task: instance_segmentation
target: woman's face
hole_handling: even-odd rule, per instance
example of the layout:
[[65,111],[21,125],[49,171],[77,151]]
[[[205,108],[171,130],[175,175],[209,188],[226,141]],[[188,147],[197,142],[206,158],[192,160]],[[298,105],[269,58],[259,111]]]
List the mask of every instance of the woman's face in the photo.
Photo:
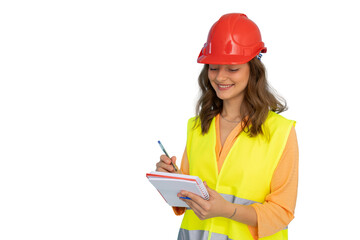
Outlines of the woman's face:
[[208,76],[212,86],[216,92],[217,96],[221,99],[225,101],[230,100],[237,100],[242,101],[244,95],[244,91],[248,83],[249,78],[250,70],[248,63],[237,65],[216,65],[210,64],[208,71]]

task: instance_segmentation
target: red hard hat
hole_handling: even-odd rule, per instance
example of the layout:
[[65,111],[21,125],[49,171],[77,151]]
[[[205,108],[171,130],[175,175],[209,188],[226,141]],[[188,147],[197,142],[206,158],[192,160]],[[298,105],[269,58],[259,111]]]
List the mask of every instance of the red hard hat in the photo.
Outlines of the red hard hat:
[[260,53],[265,53],[267,49],[262,41],[260,31],[256,24],[252,21],[244,14],[235,13],[224,15],[213,25],[209,32],[207,41],[201,51],[197,60],[198,63],[211,64],[241,64],[249,62],[249,61]]

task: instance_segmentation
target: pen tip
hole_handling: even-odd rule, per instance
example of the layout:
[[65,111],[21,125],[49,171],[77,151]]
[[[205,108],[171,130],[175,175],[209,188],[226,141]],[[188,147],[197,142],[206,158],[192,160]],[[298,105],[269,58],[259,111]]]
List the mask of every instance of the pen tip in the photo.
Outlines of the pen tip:
[[160,141],[157,142],[160,144]]

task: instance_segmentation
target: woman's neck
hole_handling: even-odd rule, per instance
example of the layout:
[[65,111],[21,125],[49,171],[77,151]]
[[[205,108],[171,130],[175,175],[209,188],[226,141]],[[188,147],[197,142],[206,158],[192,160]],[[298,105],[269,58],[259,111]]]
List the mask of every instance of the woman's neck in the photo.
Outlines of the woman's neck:
[[236,101],[238,102],[232,101],[223,101],[223,108],[221,113],[222,117],[226,118],[227,120],[234,121],[242,121],[241,110],[242,101]]

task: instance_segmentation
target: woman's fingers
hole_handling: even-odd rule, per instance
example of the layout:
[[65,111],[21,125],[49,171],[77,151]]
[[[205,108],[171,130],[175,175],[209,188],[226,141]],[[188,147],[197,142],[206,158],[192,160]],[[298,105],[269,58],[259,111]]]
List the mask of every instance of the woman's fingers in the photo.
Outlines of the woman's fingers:
[[[207,218],[207,213],[210,207],[208,201],[197,195],[193,193],[185,191],[181,191],[178,196],[182,197],[181,199],[188,204],[188,205],[194,212],[199,218],[199,219],[203,220]],[[190,199],[185,199],[188,198]]]
[[176,161],[176,157],[169,158],[165,155],[161,155],[160,157],[160,161],[156,164],[156,171],[167,172],[175,172],[174,168],[171,163],[171,162],[175,163]]
[[171,159],[169,158],[165,155],[161,155],[160,157],[160,161],[166,164],[171,164]]
[[191,199],[187,199],[183,198],[182,199],[194,212],[198,217],[199,219],[204,220],[206,218],[205,215],[206,213],[202,207],[196,202]]
[[156,165],[156,168],[157,166],[156,171],[165,172],[171,172],[173,171],[173,167],[171,165],[167,164],[164,163],[160,161],[160,163],[159,161]]

